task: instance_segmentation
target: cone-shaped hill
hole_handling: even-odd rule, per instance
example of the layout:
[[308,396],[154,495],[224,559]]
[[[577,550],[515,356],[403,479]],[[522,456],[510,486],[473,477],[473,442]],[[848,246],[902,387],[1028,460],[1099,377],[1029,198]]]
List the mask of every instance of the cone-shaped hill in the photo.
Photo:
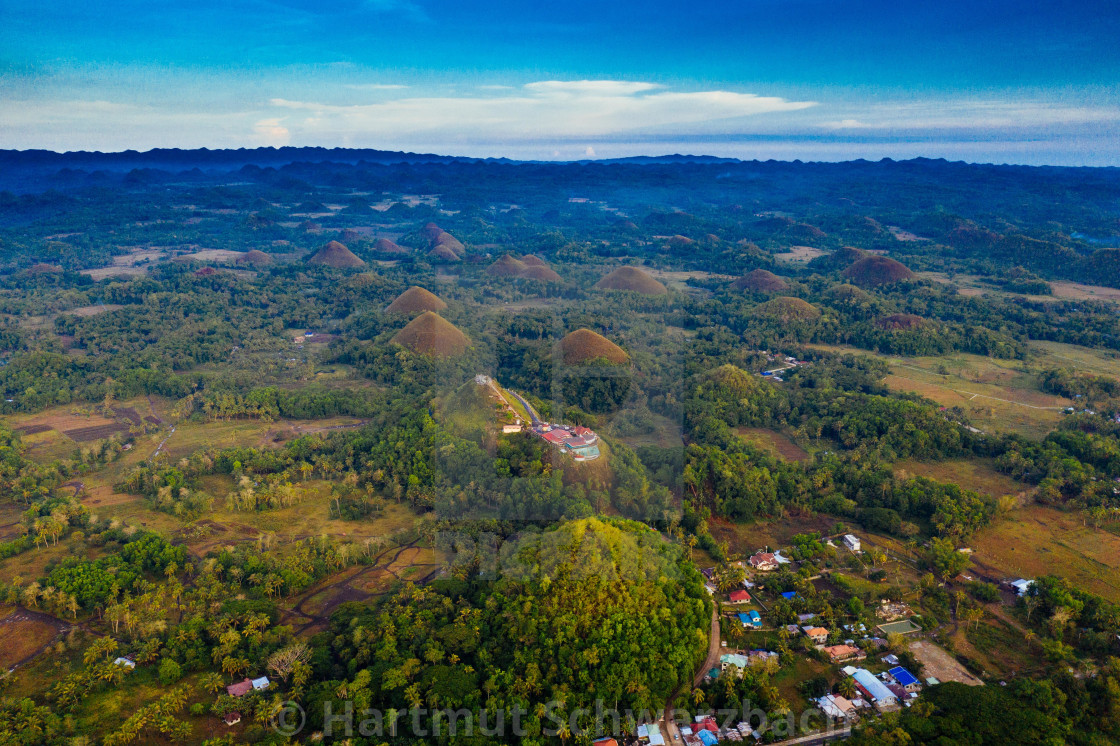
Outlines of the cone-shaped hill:
[[408,253],[407,249],[402,247],[390,239],[384,238],[378,238],[374,245],[374,250],[384,253],[395,254],[401,254]]
[[419,231],[420,235],[431,244],[435,243],[437,238],[445,231],[442,228],[433,222],[429,222]]
[[844,270],[842,274],[851,280],[853,284],[865,287],[889,284],[913,278],[915,275],[903,264],[893,259],[883,256],[874,255],[864,257]]
[[752,313],[758,317],[774,319],[784,323],[800,321],[813,321],[820,317],[821,311],[811,304],[799,298],[784,296],[773,299],[756,307]]
[[641,269],[631,266],[623,266],[615,270],[601,279],[596,283],[595,288],[606,290],[626,290],[648,295],[655,295],[664,294],[668,292],[665,286]]
[[848,305],[858,305],[867,302],[873,301],[874,297],[865,291],[851,284],[841,284],[832,287],[824,293],[825,298],[834,303],[838,303]]
[[497,276],[509,277],[520,276],[527,268],[526,264],[509,254],[505,254],[490,265],[489,270],[490,274]]
[[782,277],[763,269],[756,269],[739,278],[733,282],[732,287],[738,290],[745,290],[755,292],[781,292],[788,291],[790,286]]
[[443,232],[437,237],[433,243],[433,247],[445,247],[457,255],[461,255],[465,250],[465,246],[456,238],[449,233]]
[[604,359],[613,364],[625,364],[629,362],[629,355],[618,346],[598,333],[585,328],[574,330],[558,342],[563,361],[567,365],[579,365],[593,360]]
[[453,262],[460,261],[460,257],[456,253],[446,246],[442,245],[438,245],[427,254],[431,258],[443,261]]
[[412,286],[395,299],[385,310],[391,313],[413,313],[429,311],[435,312],[447,308],[447,304],[437,296],[424,288],[417,286]]
[[912,314],[900,313],[879,317],[874,323],[881,328],[889,330],[915,330],[924,326],[926,322],[922,317]]
[[826,272],[841,270],[870,255],[866,251],[853,247],[847,246],[825,255],[817,257],[809,262],[808,267],[819,271]]
[[529,254],[522,257],[520,261],[527,266],[532,266],[549,267],[547,262],[533,254]]
[[331,240],[307,260],[309,263],[337,268],[351,268],[364,266],[365,262],[355,255],[342,243]]
[[562,277],[552,269],[546,266],[527,265],[520,277],[545,282],[562,282]]
[[253,249],[245,253],[237,259],[238,263],[254,266],[266,266],[274,263],[274,259],[268,254],[257,249]]
[[562,278],[542,261],[535,257],[533,263],[523,260],[519,260],[510,255],[506,254],[490,265],[489,270],[491,275],[503,277],[513,277],[536,280],[546,282],[561,282]]
[[470,345],[470,339],[455,326],[432,311],[427,311],[414,319],[392,338],[393,342],[401,345],[416,353],[436,357],[452,357],[463,353]]

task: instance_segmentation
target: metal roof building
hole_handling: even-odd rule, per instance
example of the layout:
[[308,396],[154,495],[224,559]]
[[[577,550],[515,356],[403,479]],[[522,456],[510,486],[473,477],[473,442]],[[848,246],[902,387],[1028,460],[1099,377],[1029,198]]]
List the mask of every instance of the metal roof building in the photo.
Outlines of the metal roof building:
[[896,704],[897,702],[897,696],[881,681],[873,674],[869,671],[861,668],[856,670],[852,677],[870,696],[874,704],[878,706]]

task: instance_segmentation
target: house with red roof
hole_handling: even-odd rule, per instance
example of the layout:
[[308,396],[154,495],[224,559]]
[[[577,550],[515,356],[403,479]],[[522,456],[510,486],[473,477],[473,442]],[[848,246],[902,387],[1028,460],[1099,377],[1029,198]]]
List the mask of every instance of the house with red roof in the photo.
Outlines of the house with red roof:
[[751,600],[749,593],[744,590],[734,590],[728,595],[729,603],[736,604],[749,603]]

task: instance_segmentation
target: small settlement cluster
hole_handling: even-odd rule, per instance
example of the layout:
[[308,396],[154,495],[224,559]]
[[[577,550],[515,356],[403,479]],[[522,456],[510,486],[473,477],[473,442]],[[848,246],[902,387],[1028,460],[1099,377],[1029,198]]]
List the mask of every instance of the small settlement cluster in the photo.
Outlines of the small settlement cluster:
[[[779,551],[758,551],[743,561],[702,569],[708,592],[720,600],[722,637],[719,664],[707,672],[708,681],[731,675],[738,676],[755,665],[770,665],[775,670],[782,665],[779,651],[750,646],[750,642],[785,640],[787,649],[798,647],[831,669],[842,681],[832,692],[809,702],[838,723],[850,723],[874,713],[909,705],[918,695],[924,683],[889,650],[888,636],[908,636],[923,629],[910,618],[916,616],[907,604],[885,600],[862,616],[842,622],[834,615],[829,622],[819,619],[819,606],[777,582],[780,567],[793,571],[799,562]],[[689,746],[714,743],[704,731],[717,740],[741,740],[748,735],[758,740],[762,735],[744,723],[729,729],[691,728],[692,733],[681,732]],[[861,540],[851,533],[828,540],[828,545],[857,556],[862,554]],[[732,577],[743,580],[728,588],[728,569],[735,569]],[[828,578],[815,575],[808,580],[828,583]],[[793,644],[797,638],[805,638],[800,645]],[[728,639],[737,640],[738,644],[728,645]],[[939,683],[931,678],[926,684]]]

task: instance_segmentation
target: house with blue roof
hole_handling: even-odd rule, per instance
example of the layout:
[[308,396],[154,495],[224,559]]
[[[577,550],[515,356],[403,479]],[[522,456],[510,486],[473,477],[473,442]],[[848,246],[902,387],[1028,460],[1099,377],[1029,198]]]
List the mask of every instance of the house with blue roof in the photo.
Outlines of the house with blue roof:
[[910,672],[902,666],[897,666],[888,670],[889,675],[907,692],[912,693],[916,692],[921,689],[921,685],[918,679]]
[[737,615],[740,622],[746,627],[752,627],[758,629],[762,628],[762,621],[759,613],[755,610],[751,610],[748,612],[742,612]]
[[798,594],[794,591],[782,592],[781,595],[785,600],[793,600]]

